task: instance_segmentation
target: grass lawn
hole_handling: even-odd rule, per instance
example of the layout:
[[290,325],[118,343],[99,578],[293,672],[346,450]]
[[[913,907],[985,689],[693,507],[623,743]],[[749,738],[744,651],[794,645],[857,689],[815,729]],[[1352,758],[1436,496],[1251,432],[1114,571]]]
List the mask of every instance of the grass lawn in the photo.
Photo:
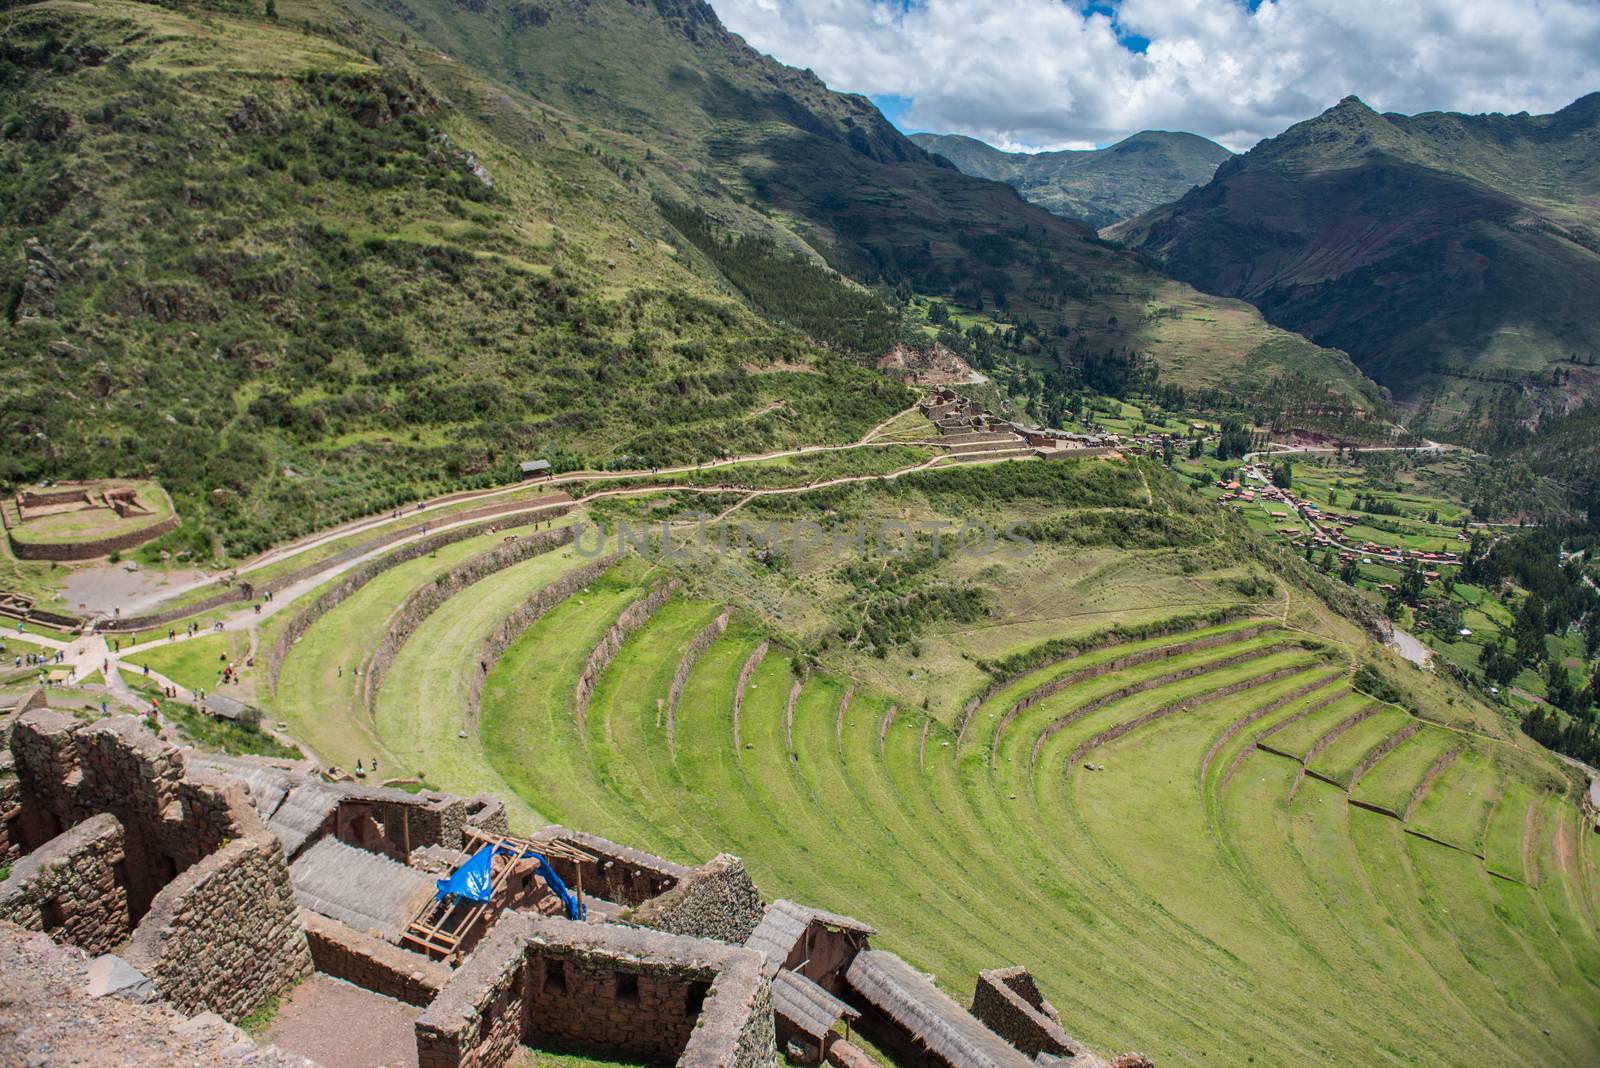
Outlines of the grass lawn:
[[213,691],[219,686],[221,670],[228,662],[236,662],[242,669],[249,647],[249,635],[238,630],[220,633],[202,633],[191,639],[180,639],[172,643],[136,651],[123,660],[134,667],[123,669],[131,675],[135,668],[148,667],[152,671],[193,692],[203,689]]

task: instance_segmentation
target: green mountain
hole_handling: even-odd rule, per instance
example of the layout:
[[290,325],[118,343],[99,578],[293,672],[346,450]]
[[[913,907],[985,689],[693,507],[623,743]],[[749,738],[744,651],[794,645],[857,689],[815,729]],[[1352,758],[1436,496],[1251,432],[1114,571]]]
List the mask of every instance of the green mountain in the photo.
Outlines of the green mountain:
[[1208,291],[1250,300],[1272,321],[1344,350],[1411,409],[1413,427],[1476,439],[1510,418],[1528,420],[1599,394],[1600,293],[1600,99],[1597,92],[1551,115],[1378,114],[1354,97],[1223,165],[1210,183],[1165,206],[1110,228],[1107,234],[1158,258],[1173,275]]
[[919,133],[909,136],[919,146],[950,161],[964,173],[1010,184],[1027,200],[1060,215],[1079,219],[1101,228],[1169,202],[1209,180],[1219,165],[1233,155],[1228,149],[1197,135],[1179,132],[1143,131],[1103,149],[1027,153],[1003,151],[967,136]]
[[280,0],[269,17],[244,0],[165,6],[110,0],[94,4],[10,5],[0,17],[0,277],[8,321],[0,336],[0,482],[160,472],[186,522],[164,547],[232,556],[427,493],[512,479],[517,459],[546,455],[561,469],[690,461],[793,444],[847,441],[909,402],[910,393],[869,366],[898,342],[932,340],[928,300],[964,313],[952,342],[982,341],[1060,398],[1083,386],[1087,364],[1102,387],[1157,368],[1166,383],[1215,389],[1286,412],[1346,421],[1380,411],[1385,400],[1344,355],[1268,325],[1247,304],[1205,296],[1170,280],[1079,224],[1023,203],[1009,187],[965,176],[898,134],[869,103],[751,51],[701,3]]

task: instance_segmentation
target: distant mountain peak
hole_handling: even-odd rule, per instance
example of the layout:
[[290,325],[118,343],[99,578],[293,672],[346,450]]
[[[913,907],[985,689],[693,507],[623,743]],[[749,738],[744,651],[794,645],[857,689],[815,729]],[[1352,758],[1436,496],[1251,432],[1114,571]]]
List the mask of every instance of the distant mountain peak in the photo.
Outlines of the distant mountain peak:
[[944,158],[968,175],[1006,182],[1026,199],[1055,213],[1083,220],[1098,228],[1146,211],[1208,181],[1219,164],[1233,156],[1229,150],[1193,133],[1144,129],[1102,149],[1044,151],[1035,153],[1004,151],[966,135],[914,134],[911,139],[924,150]]

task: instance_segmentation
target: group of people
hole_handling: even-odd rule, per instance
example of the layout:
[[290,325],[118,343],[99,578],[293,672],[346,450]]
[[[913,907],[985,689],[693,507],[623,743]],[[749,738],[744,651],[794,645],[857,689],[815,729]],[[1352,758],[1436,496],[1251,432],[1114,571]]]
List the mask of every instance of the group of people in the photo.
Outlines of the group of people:
[[[65,657],[61,650],[48,653],[32,653],[16,654],[14,658],[14,668],[19,669],[24,667],[41,666],[65,663]],[[4,645],[0,643],[0,657],[7,651]]]

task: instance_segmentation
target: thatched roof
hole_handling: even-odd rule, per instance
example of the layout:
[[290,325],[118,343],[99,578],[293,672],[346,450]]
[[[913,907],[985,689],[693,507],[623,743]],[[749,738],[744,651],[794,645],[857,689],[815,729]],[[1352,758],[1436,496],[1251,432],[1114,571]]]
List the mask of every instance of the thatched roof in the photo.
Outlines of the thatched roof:
[[435,892],[433,878],[382,856],[343,843],[329,836],[317,842],[289,867],[296,900],[298,905],[364,932],[374,932],[385,939],[396,943],[412,918]]
[[744,944],[763,953],[771,966],[782,966],[812,923],[820,923],[831,928],[871,935],[874,929],[852,918],[781,899],[769,905],[761,921]]
[[841,1018],[856,1019],[860,1014],[857,1010],[836,998],[810,980],[792,971],[781,971],[772,981],[773,1008],[776,1014],[804,1033],[821,1040]]
[[1034,1062],[988,1028],[916,970],[895,954],[879,950],[867,950],[857,955],[846,973],[846,980],[865,1002],[878,1010],[944,1062],[957,1068],[1031,1068]]
[[283,846],[286,854],[291,860],[328,821],[346,792],[301,774],[253,761],[215,754],[190,751],[185,756],[186,766],[216,770],[245,784],[256,811]]

